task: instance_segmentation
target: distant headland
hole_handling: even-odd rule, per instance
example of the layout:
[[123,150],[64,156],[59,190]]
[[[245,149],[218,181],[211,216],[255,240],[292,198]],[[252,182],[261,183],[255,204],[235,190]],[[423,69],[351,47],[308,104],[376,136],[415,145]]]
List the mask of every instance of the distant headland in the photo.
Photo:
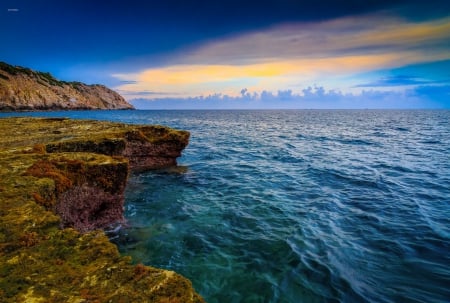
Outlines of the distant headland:
[[71,82],[61,81],[53,77],[50,73],[35,71],[25,67],[15,66],[0,61],[0,111],[26,111],[49,110],[79,110],[102,109],[133,109],[135,108],[116,92],[102,85],[97,84],[89,85],[79,82]]

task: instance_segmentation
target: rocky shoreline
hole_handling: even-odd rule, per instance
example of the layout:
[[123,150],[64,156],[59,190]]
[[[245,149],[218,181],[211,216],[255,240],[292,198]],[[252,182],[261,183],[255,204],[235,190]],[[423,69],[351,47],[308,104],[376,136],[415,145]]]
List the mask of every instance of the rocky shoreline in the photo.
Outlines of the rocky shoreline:
[[129,171],[139,171],[176,165],[176,159],[188,143],[190,133],[161,126],[140,126],[88,120],[75,120],[60,118],[5,118],[0,121],[0,223],[0,302],[204,302],[192,287],[190,281],[174,272],[131,263],[130,258],[121,255],[101,229],[123,221],[124,190],[126,186]]

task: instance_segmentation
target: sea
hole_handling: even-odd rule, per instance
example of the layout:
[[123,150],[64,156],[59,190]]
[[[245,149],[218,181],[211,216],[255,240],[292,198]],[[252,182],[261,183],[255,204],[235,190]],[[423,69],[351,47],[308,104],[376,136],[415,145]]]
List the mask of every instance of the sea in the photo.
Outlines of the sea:
[[87,111],[1,114],[0,117],[24,115],[97,119],[142,124],[159,124],[190,131],[190,143],[178,160],[179,167],[131,175],[127,189],[125,207],[126,224],[110,237],[123,254],[132,256],[134,262],[175,271],[190,279],[198,292],[210,303],[254,302],[313,303],[364,302],[379,303],[416,302],[437,303],[450,302],[450,110],[203,110],[151,111],[138,110],[134,111]]

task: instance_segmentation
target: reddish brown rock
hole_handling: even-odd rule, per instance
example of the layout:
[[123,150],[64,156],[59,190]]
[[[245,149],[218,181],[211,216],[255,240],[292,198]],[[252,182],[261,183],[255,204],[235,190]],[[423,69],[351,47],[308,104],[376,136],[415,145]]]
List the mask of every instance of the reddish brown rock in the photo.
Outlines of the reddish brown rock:
[[[195,292],[190,281],[174,272],[132,263],[129,257],[121,256],[116,247],[101,230],[89,230],[99,228],[122,219],[123,193],[131,163],[122,155],[129,154],[136,158],[135,167],[152,168],[174,162],[174,158],[187,143],[190,134],[160,127],[136,126],[104,122],[57,119],[9,118],[0,120],[0,222],[0,302],[10,303],[21,302],[149,302],[156,303],[181,302],[204,303],[202,297]],[[142,160],[147,152],[158,160],[146,162]],[[170,161],[162,161],[164,149],[168,152]]]
[[[157,125],[134,125],[86,120],[75,120],[60,118],[40,119],[20,118],[15,120],[17,132],[16,143],[12,137],[10,144],[23,144],[18,138],[33,143],[32,148],[25,152],[41,154],[41,159],[27,169],[27,174],[39,178],[47,178],[54,181],[54,189],[46,189],[33,194],[34,201],[61,216],[61,227],[72,227],[82,232],[107,227],[111,224],[123,221],[123,213],[124,193],[129,171],[140,171],[175,166],[176,160],[188,143],[190,134],[186,131],[177,130]],[[20,129],[43,133],[32,136],[28,133],[20,134]],[[98,157],[90,157],[89,154],[103,155],[100,162]]]
[[127,133],[125,137],[126,141],[125,148],[122,154],[125,158],[129,159],[131,169],[137,171],[142,170],[159,168],[177,165],[176,158],[180,156],[183,149],[187,146],[189,138],[189,133],[185,131],[177,131],[175,132],[169,128],[161,126],[144,126]]

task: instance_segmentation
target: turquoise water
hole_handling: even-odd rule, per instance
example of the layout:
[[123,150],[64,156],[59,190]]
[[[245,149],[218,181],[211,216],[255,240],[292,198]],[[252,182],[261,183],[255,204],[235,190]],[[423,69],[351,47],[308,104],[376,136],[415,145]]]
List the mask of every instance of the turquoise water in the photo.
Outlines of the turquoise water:
[[39,113],[39,115],[56,115],[140,123],[158,123],[191,131],[190,144],[179,160],[180,168],[132,175],[126,196],[126,216],[130,225],[112,237],[123,253],[133,256],[134,261],[174,270],[190,278],[196,289],[210,302],[450,302],[450,151],[450,111],[350,111],[301,110],[297,111],[139,111]]

